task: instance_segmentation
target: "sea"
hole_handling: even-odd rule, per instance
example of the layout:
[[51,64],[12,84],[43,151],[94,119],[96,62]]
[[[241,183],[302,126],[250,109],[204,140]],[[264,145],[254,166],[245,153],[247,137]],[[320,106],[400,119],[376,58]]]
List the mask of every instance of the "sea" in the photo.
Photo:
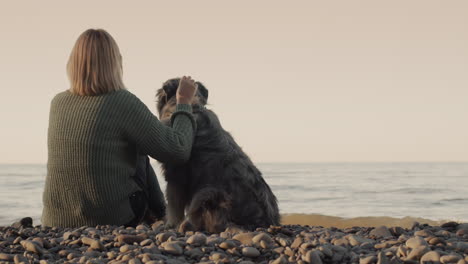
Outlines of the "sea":
[[[453,221],[468,222],[468,163],[388,163],[261,163],[257,165],[278,199],[281,215],[298,214],[325,216],[335,216],[347,219],[366,216],[400,218],[407,217],[422,218],[437,221]],[[45,165],[18,164],[12,165],[2,164],[0,168],[0,226],[8,225],[26,216],[32,217],[35,225],[39,224],[42,208],[42,196],[47,170]],[[153,164],[158,176],[161,187],[166,188],[157,164]]]

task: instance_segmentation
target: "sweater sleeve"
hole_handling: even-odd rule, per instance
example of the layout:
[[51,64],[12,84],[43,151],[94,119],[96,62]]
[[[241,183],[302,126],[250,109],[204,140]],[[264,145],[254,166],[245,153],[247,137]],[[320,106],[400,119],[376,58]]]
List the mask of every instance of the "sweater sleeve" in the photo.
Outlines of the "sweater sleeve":
[[170,163],[181,163],[185,162],[189,159],[194,137],[194,132],[196,128],[196,123],[192,113],[192,109],[191,105],[178,104],[172,116],[172,127],[162,124],[138,98],[128,91],[126,98],[123,102],[121,114],[124,116],[122,125],[126,135],[131,141],[135,143],[141,154],[148,155],[161,162]]

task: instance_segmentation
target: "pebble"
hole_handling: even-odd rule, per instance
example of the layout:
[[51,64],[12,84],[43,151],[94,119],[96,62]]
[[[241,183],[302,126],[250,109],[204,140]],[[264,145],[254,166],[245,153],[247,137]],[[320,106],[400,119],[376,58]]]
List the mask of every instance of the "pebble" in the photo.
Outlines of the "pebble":
[[456,245],[456,250],[462,252],[464,252],[468,250],[468,242],[457,242]]
[[440,226],[443,228],[456,228],[459,224],[459,223],[452,221],[444,223]]
[[18,236],[13,242],[13,244],[19,244],[22,239],[21,236]]
[[134,250],[136,247],[135,246],[126,244],[126,245],[121,246],[119,250],[120,250],[120,252],[124,253]]
[[63,235],[63,239],[66,240],[80,237],[80,233],[76,231],[73,232],[69,231],[67,233],[66,231]]
[[105,248],[99,240],[94,239],[86,237],[82,237],[81,239],[82,243],[88,245],[91,250],[96,250],[103,251]]
[[406,257],[408,253],[408,248],[407,250],[406,246],[399,246],[397,250],[397,256],[401,258],[405,258]]
[[97,258],[102,256],[102,254],[96,251],[87,251],[86,253],[85,251],[83,255],[90,258]]
[[433,236],[433,233],[431,231],[424,229],[425,230],[421,230],[414,232],[414,235],[417,236],[426,237]]
[[369,235],[378,238],[382,238],[391,237],[393,236],[389,229],[385,226],[381,226],[377,227],[370,232]]
[[232,239],[240,241],[243,245],[252,245],[253,241],[252,240],[255,235],[254,233],[250,232],[246,233],[241,233],[236,235],[232,237]]
[[139,260],[141,259],[135,258],[131,259],[128,261],[128,264],[141,264],[143,263]]
[[451,254],[447,255],[445,255],[441,257],[440,256],[440,261],[445,264],[452,263],[456,263],[463,258],[459,255]]
[[225,253],[219,252],[212,252],[210,258],[211,260],[216,261],[221,261],[227,258],[227,255]]
[[139,243],[143,241],[144,239],[143,237],[135,235],[118,235],[115,240],[121,243],[131,244],[135,243]]
[[321,264],[323,263],[320,257],[319,251],[315,250],[309,250],[305,255],[303,259],[305,261],[308,263],[313,264]]
[[16,254],[13,259],[15,263],[15,264],[22,263],[29,263],[29,261],[26,257],[22,255]]
[[423,255],[429,251],[429,250],[428,246],[419,246],[414,248],[413,248],[409,254],[408,255],[406,259],[409,260],[419,260]]
[[8,254],[4,253],[0,253],[0,260],[5,261],[12,261],[14,257],[13,255]]
[[333,240],[333,245],[346,247],[350,244],[348,240],[344,238],[341,238]]
[[203,257],[204,253],[202,252],[200,248],[196,248],[188,250],[184,253],[184,254],[190,257],[190,258],[197,259]]
[[67,255],[67,259],[70,260],[72,260],[76,258],[81,258],[82,256],[82,254],[76,253],[71,253]]
[[273,264],[288,264],[288,261],[286,257],[285,256],[281,256],[279,257],[272,262],[270,263]]
[[252,238],[252,242],[258,244],[262,241],[263,241],[268,244],[272,244],[274,243],[272,238],[267,234],[263,232],[256,235]]
[[165,242],[163,246],[164,251],[166,252],[177,256],[182,255],[183,251],[182,247],[176,242]]
[[406,246],[411,249],[416,248],[420,246],[427,246],[428,244],[422,237],[416,236],[411,238],[406,241]]
[[379,243],[374,245],[374,248],[379,249],[384,249],[389,247],[391,245],[387,242],[382,242],[384,243]]
[[323,255],[329,258],[331,258],[333,255],[333,251],[326,245],[322,245],[324,246],[320,246],[317,248],[322,254]]
[[390,264],[390,260],[387,258],[386,254],[382,251],[378,253],[377,260],[377,264]]
[[236,243],[235,243],[231,240],[227,240],[225,241],[220,244],[219,243],[219,247],[226,250],[229,249],[236,247]]
[[405,230],[401,227],[392,227],[388,229],[390,230],[390,231],[393,235],[398,237],[399,236],[403,234],[404,232],[405,234]]
[[420,260],[422,264],[440,264],[440,254],[436,251],[429,251],[422,256]]
[[295,238],[295,239],[291,245],[291,248],[295,248],[294,249],[299,247],[303,242],[303,239],[300,237],[299,237]]
[[272,251],[278,254],[282,254],[284,252],[285,248],[286,247],[276,247],[272,249]]
[[29,228],[33,227],[33,221],[31,217],[27,217],[23,218],[19,221],[12,224],[11,226],[15,228]]
[[375,243],[375,240],[361,237],[356,235],[350,235],[346,237],[349,241],[351,246],[358,246],[364,243]]
[[207,241],[207,237],[203,234],[196,234],[191,236],[187,239],[187,243],[193,245],[197,246],[201,246],[205,245]]
[[256,248],[252,247],[244,247],[242,250],[242,254],[247,257],[254,258],[258,257],[259,255],[260,257],[260,253]]
[[[291,242],[288,238],[282,237],[280,237],[276,239],[279,245],[283,246],[284,247],[288,246],[292,243]],[[271,246],[274,242],[273,243],[273,239],[271,243],[269,243],[264,240],[262,240],[261,243],[264,242],[264,243],[266,246],[262,248],[267,248]]]
[[117,256],[116,252],[112,251],[108,252],[106,254],[108,258],[109,259],[113,259],[117,257]]
[[295,252],[290,248],[288,247],[284,250],[284,254],[291,257],[294,256]]
[[213,236],[213,235],[209,237],[208,236],[206,244],[210,245],[214,245],[222,243],[222,242],[226,239],[218,236]]
[[432,237],[434,238],[429,239],[428,243],[432,245],[443,244],[445,244],[445,240],[441,238],[437,237]]
[[359,259],[359,264],[370,264],[378,262],[377,261],[377,257],[373,255],[371,256],[366,256]]
[[36,253],[40,255],[43,255],[44,253],[44,249],[40,247],[37,243],[30,241],[26,240],[22,240],[20,243],[26,251],[28,251]]
[[140,246],[143,246],[144,247],[149,245],[154,242],[150,239],[147,239],[143,240],[141,243],[140,241]]
[[37,244],[42,248],[44,248],[45,241],[40,237],[36,237],[31,240],[31,241],[35,242]]

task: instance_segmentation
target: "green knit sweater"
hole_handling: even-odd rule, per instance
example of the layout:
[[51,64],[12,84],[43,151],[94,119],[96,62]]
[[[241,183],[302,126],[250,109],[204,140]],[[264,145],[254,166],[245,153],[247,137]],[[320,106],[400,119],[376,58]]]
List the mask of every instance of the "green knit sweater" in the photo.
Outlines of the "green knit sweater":
[[[43,196],[43,205],[42,224],[46,226],[74,227],[104,225],[123,225],[135,218],[129,202],[129,195],[140,189],[131,177],[135,174],[138,154],[148,155],[162,162],[182,163],[189,159],[194,136],[195,123],[190,105],[178,105],[172,117],[172,127],[164,126],[140,100],[127,90],[121,90],[98,96],[83,96],[75,95],[67,91],[57,94],[51,103],[48,133],[48,153],[47,174]],[[156,180],[150,188],[160,190]],[[156,194],[151,202],[158,203]]]

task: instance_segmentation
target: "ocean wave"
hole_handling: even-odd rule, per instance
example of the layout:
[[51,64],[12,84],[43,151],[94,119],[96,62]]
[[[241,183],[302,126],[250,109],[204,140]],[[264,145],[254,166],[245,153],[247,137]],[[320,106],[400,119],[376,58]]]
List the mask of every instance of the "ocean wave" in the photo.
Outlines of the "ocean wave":
[[468,201],[468,198],[449,198],[445,199],[442,199],[439,201],[444,202],[455,202],[464,201]]
[[289,185],[287,186],[275,184],[270,184],[270,187],[278,191],[299,191],[308,192],[317,190],[320,188],[309,187],[311,186],[297,185]]
[[404,187],[402,188],[401,188],[386,190],[379,191],[382,193],[400,193],[411,194],[415,194],[432,193],[430,194],[439,193],[445,193],[450,190],[438,188],[434,188],[420,187],[422,188],[416,187]]

